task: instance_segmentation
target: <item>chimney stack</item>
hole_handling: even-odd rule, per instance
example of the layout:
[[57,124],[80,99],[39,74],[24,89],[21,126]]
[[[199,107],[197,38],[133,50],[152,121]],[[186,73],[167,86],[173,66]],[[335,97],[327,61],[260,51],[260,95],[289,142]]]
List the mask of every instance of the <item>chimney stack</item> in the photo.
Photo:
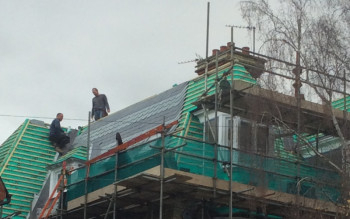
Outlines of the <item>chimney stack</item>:
[[222,52],[226,50],[227,50],[227,46],[220,46],[220,52]]
[[214,56],[218,53],[219,53],[219,50],[217,49],[213,49],[212,52],[213,57]]
[[246,55],[249,55],[250,53],[250,48],[248,47],[243,47],[242,49],[242,53]]

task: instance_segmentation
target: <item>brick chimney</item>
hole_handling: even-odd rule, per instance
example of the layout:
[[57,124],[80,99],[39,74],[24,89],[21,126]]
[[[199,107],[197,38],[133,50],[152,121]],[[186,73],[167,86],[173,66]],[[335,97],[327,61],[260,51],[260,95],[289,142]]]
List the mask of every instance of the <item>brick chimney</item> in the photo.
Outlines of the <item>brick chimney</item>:
[[249,55],[250,53],[250,48],[248,47],[243,47],[242,49],[242,53],[246,55]]

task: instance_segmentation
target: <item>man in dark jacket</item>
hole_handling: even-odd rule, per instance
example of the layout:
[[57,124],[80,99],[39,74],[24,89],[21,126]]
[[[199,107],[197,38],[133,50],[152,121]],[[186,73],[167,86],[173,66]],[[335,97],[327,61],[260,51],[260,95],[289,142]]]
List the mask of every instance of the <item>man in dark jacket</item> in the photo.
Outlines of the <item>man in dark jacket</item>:
[[110,110],[106,95],[102,94],[99,94],[98,89],[93,87],[92,92],[95,96],[92,100],[92,118],[94,117],[96,121],[103,117],[107,116],[110,111]]
[[50,136],[49,138],[55,147],[56,151],[60,153],[64,153],[63,152],[62,148],[67,144],[70,142],[70,138],[66,135],[60,125],[60,123],[63,119],[63,115],[62,113],[58,113],[56,116],[56,117],[52,122],[50,126]]

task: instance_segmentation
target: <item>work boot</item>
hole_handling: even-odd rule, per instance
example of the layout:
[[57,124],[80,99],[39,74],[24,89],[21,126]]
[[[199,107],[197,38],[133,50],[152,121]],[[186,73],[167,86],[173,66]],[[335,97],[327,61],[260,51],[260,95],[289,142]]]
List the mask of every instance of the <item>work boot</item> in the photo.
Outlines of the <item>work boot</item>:
[[55,147],[55,149],[58,153],[63,154],[63,150],[61,148],[57,147]]

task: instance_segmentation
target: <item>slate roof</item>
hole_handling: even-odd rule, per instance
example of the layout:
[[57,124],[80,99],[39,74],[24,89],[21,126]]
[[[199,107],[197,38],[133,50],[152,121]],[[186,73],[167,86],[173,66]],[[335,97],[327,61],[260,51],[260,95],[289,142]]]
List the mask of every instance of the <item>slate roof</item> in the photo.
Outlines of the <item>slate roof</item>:
[[[110,115],[96,122],[93,122],[90,127],[91,128],[90,139],[91,143],[90,152],[90,159],[95,157],[116,146],[115,136],[116,132],[120,133],[124,142],[128,141],[153,128],[163,123],[163,119],[165,116],[165,124],[178,119],[180,122],[179,126],[182,127],[186,124],[183,123],[184,113],[189,112],[197,108],[191,103],[196,100],[203,91],[204,76],[202,76],[194,80],[187,81],[164,92],[146,99]],[[241,80],[252,84],[257,83],[244,68],[243,66],[235,64],[234,69],[234,80]],[[85,128],[79,136],[78,135],[73,143],[73,147],[83,146],[87,146],[87,128]],[[210,86],[213,82],[214,84],[215,74],[212,74],[208,82]],[[196,84],[197,89],[189,88],[190,84]],[[221,76],[226,69],[219,72]],[[212,94],[215,90],[211,90],[208,94]]]
[[[95,157],[117,145],[115,138],[116,132],[120,133],[124,142],[125,142],[163,123],[164,116],[166,124],[172,121],[179,119],[187,89],[187,82],[185,82],[157,95],[153,96],[110,115],[98,121],[92,123],[90,127],[91,131],[90,137],[91,145],[91,153],[90,158]],[[87,128],[74,140],[73,147],[86,146],[87,142]]]

